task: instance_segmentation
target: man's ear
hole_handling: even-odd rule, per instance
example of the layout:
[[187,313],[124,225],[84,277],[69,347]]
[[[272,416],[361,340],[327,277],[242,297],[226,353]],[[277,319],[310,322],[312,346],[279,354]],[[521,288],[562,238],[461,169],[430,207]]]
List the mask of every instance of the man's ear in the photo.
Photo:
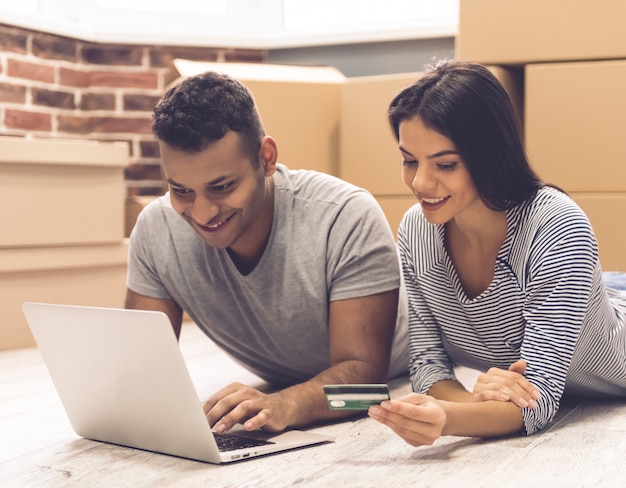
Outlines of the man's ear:
[[274,140],[271,136],[264,136],[262,140],[259,154],[259,158],[260,162],[264,169],[265,176],[269,176],[273,175],[276,169],[276,166],[278,155],[276,142]]

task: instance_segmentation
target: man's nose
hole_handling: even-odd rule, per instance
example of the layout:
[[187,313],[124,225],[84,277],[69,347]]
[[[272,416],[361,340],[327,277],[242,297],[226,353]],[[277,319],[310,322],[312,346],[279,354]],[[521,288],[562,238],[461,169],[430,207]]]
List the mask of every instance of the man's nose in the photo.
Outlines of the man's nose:
[[204,226],[217,216],[219,215],[219,206],[214,202],[206,198],[199,197],[187,208],[187,214],[198,223]]

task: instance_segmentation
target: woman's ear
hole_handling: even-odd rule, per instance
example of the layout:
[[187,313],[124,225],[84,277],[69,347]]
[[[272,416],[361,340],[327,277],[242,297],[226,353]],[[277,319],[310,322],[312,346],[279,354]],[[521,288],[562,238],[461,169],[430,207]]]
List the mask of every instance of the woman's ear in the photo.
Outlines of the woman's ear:
[[259,156],[260,162],[263,165],[265,176],[271,176],[275,172],[278,154],[276,142],[274,140],[271,136],[264,136],[261,142],[260,152]]

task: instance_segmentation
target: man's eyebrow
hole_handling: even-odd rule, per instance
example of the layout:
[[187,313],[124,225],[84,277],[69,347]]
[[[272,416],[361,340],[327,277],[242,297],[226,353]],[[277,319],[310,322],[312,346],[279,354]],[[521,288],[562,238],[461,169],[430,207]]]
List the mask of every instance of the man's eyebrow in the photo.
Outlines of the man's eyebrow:
[[[427,159],[436,159],[436,158],[452,154],[454,155],[458,155],[458,152],[455,150],[443,150],[427,156]],[[402,145],[399,145],[399,150],[404,153],[408,155],[413,156],[410,152],[405,149]]]
[[[206,183],[206,186],[211,186],[220,184],[220,183],[229,178],[229,176],[224,175]],[[173,186],[179,187],[182,188],[186,188],[186,186],[177,182],[170,178],[167,178],[166,181]]]
[[178,187],[183,187],[185,186],[176,182],[170,178],[167,178],[166,180],[170,185]]

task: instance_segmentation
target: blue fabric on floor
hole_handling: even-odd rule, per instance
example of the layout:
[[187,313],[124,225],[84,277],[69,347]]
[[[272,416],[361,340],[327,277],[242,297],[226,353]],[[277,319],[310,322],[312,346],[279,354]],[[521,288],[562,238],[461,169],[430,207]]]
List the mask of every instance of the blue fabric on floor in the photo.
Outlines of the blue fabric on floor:
[[619,272],[614,271],[610,272],[604,272],[603,275],[604,281],[606,285],[614,289],[621,290],[626,290],[626,272]]

